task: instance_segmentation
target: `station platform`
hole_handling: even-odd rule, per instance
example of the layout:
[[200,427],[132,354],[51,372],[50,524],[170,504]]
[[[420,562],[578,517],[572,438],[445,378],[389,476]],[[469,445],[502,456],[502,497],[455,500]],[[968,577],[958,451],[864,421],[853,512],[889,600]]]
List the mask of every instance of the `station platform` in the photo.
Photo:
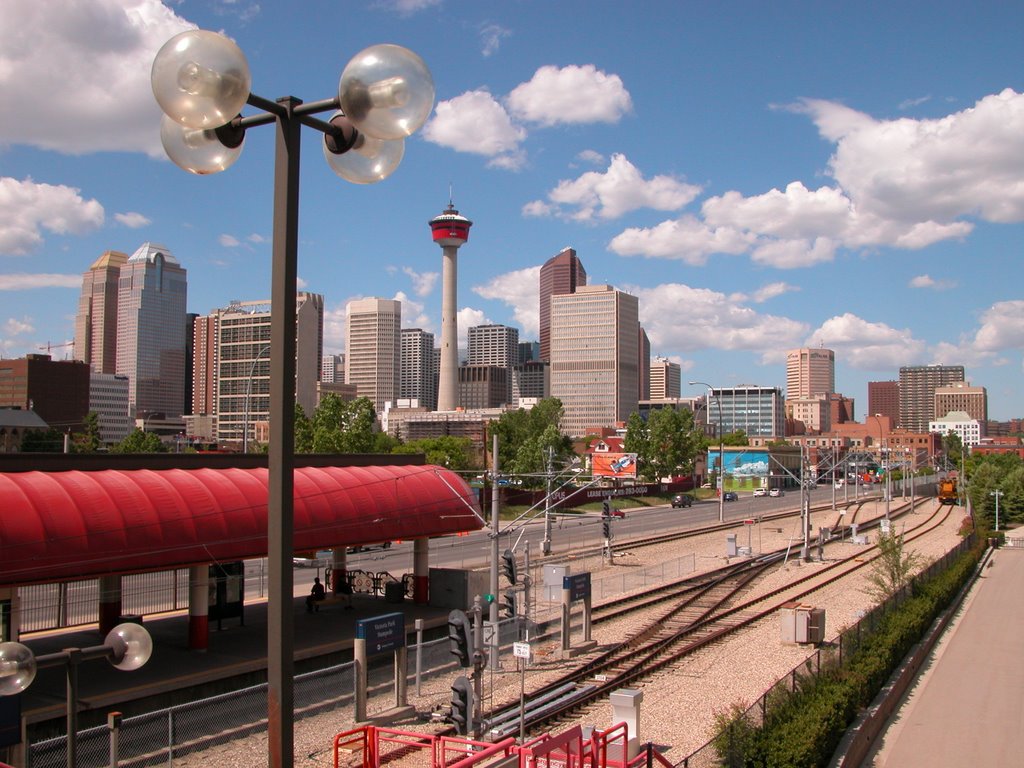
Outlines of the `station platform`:
[[[208,647],[204,652],[188,649],[188,615],[184,612],[143,617],[143,622],[153,641],[153,654],[147,664],[136,671],[119,671],[102,659],[78,664],[80,727],[104,723],[108,712],[116,710],[127,716],[266,681],[267,662],[267,602],[265,598],[245,603],[244,621],[234,618],[210,622]],[[321,605],[319,612],[307,613],[304,596],[293,599],[295,673],[351,660],[356,621],[402,611],[410,644],[414,641],[415,621],[422,618],[425,631],[445,631],[449,609],[415,604],[408,600],[396,604],[381,597],[355,594],[352,610],[346,610],[344,600],[333,600]],[[65,717],[67,679],[64,665],[38,670],[36,679],[23,694],[22,711],[29,725]],[[24,635],[20,640],[37,655],[103,644],[96,624],[74,629]]]

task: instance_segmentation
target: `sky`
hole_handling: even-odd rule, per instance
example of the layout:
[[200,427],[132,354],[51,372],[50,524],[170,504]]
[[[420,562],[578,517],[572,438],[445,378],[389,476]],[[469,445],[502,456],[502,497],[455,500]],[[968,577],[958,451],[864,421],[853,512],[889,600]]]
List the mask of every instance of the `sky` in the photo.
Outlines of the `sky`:
[[238,162],[219,175],[192,176],[165,159],[149,74],[154,55],[169,37],[195,26],[223,33],[238,43],[252,69],[252,92],[272,100],[289,94],[309,102],[333,97],[346,62],[368,45],[396,42],[420,54],[434,75],[436,108],[422,130],[406,140],[403,164],[379,185],[353,185],[335,176],[323,160],[321,133],[304,128],[300,155],[299,287],[325,295],[325,353],[344,352],[346,302],[369,296],[401,299],[404,325],[440,333],[441,250],[431,242],[428,221],[452,203],[474,226],[458,257],[459,333],[485,322],[517,326],[521,340],[537,339],[539,265],[566,247],[575,248],[592,282],[636,294],[653,353],[681,364],[684,396],[703,394],[695,379],[719,387],[748,384],[785,388],[785,350],[822,346],[836,351],[836,389],[854,400],[858,420],[867,413],[867,381],[897,379],[900,365],[963,364],[969,381],[988,388],[990,419],[1024,417],[1024,292],[1021,267],[1024,215],[1024,4],[1000,2],[612,2],[604,0],[348,0],[344,2],[264,0],[5,0],[0,42],[0,357],[48,351],[58,360],[70,355],[82,274],[106,249],[131,253],[145,242],[161,244],[188,270],[188,311],[203,314],[232,302],[269,299],[273,161],[273,128],[250,128]]

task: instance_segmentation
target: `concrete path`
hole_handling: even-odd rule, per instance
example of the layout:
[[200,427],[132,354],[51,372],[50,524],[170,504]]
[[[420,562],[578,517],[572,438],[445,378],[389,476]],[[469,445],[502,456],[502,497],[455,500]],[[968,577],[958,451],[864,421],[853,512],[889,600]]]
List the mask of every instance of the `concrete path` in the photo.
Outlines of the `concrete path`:
[[879,744],[864,765],[885,768],[964,766],[1024,766],[1024,745],[1020,742],[1024,729],[1024,598],[1024,550],[997,550],[969,595],[953,628],[945,634],[900,708],[890,721]]

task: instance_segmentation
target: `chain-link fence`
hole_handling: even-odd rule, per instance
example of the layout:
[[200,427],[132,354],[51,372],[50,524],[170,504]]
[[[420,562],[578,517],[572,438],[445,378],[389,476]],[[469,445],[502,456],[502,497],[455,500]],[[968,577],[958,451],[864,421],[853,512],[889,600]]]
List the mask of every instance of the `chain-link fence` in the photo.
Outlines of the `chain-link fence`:
[[[739,717],[735,717],[723,732],[677,764],[683,768],[718,768],[743,765],[746,745],[752,731],[762,726],[769,712],[786,701],[788,697],[826,670],[842,667],[860,647],[863,641],[871,635],[884,617],[905,602],[912,593],[912,584],[864,614],[862,618],[816,650],[807,659],[781,678]],[[914,582],[925,582],[949,568],[956,559],[973,546],[973,537],[969,537],[913,578]]]

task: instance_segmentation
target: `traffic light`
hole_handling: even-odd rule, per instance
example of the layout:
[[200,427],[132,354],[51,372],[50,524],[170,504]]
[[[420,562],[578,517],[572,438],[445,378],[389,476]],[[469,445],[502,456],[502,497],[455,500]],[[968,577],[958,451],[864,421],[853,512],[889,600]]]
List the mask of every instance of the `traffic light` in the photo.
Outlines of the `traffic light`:
[[508,590],[503,593],[502,609],[506,611],[509,618],[513,618],[517,615],[516,596],[515,592],[512,590]]
[[611,500],[607,498],[602,501],[602,515],[605,517],[611,517]]
[[602,518],[602,531],[604,539],[611,539],[611,518],[607,516]]
[[459,736],[469,736],[472,730],[473,696],[472,684],[466,676],[458,676],[451,686],[450,711],[449,717],[456,729]]
[[450,612],[448,621],[450,652],[457,657],[461,667],[468,667],[472,664],[473,648],[473,635],[471,623],[465,612],[455,609]]
[[514,554],[511,550],[507,549],[502,554],[502,561],[501,565],[503,574],[508,580],[510,584],[515,585],[517,581],[516,563]]

